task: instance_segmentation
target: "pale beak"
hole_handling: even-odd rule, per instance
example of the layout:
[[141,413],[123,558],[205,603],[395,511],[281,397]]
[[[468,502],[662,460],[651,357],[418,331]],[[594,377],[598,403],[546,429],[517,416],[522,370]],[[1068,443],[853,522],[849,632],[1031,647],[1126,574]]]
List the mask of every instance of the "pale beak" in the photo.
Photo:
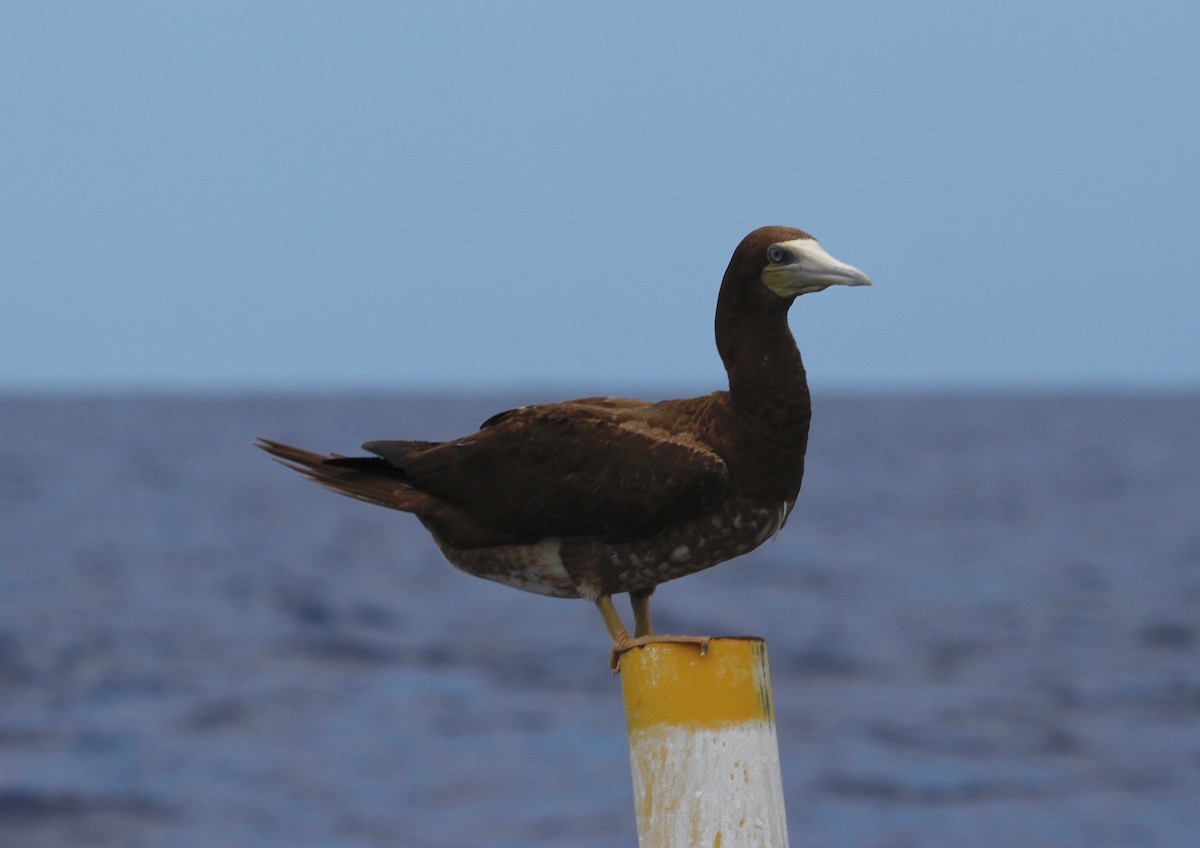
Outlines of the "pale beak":
[[829,285],[841,285],[854,286],[871,285],[871,281],[863,271],[837,259],[824,250],[818,242],[810,239],[796,242],[792,248],[798,260],[795,264],[797,277],[802,281],[804,291],[811,291],[813,286],[818,285],[823,288]]

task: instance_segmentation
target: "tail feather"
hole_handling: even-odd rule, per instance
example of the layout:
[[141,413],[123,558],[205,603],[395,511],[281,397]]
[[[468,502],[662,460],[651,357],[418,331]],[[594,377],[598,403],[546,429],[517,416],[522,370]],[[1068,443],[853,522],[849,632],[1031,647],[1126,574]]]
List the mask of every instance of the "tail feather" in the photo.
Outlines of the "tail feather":
[[403,478],[402,473],[384,460],[375,458],[347,458],[338,454],[322,455],[279,442],[259,437],[255,446],[269,453],[277,462],[302,474],[322,486],[338,493],[370,503],[410,513],[421,513],[431,505],[431,497],[411,487]]

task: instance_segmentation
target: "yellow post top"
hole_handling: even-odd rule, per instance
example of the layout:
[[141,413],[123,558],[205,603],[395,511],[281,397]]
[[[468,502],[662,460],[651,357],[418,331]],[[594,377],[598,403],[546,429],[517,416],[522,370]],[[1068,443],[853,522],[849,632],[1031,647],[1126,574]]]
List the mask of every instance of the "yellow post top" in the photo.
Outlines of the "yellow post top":
[[773,722],[773,718],[765,641],[756,637],[723,637],[710,639],[706,654],[697,644],[667,642],[653,643],[629,650],[620,656],[620,669],[629,732],[661,724],[698,728],[709,728],[754,721]]

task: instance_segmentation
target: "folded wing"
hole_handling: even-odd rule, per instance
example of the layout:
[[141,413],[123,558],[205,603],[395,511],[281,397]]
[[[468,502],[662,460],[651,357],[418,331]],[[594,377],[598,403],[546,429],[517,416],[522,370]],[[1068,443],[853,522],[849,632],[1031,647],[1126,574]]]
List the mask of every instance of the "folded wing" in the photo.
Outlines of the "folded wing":
[[644,537],[709,510],[724,498],[729,488],[728,470],[723,459],[688,433],[672,432],[655,424],[655,406],[617,399],[591,399],[571,403],[525,407],[492,417],[481,430],[461,439],[438,443],[378,441],[362,446],[385,461],[408,486],[462,511],[482,528],[494,528],[530,541],[551,536],[593,536],[610,542]]

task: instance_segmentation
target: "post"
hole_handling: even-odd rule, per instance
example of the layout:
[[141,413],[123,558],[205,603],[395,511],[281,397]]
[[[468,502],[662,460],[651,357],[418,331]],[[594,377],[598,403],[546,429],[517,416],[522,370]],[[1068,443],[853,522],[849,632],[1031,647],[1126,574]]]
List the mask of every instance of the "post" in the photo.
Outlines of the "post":
[[787,848],[786,820],[765,642],[752,636],[710,639],[706,654],[698,644],[663,642],[637,647],[621,655],[620,666],[628,730],[639,843],[642,848]]

